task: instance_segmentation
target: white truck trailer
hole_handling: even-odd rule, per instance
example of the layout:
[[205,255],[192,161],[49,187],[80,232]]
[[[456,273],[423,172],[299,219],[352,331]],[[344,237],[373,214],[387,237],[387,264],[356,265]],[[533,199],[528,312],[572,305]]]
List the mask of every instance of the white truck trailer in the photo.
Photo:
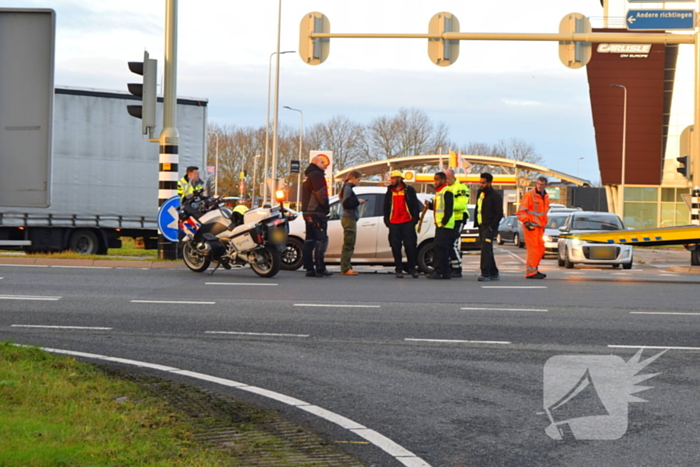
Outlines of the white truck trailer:
[[[121,247],[120,237],[143,238],[146,248],[157,248],[157,230],[159,146],[141,135],[141,121],[130,116],[125,109],[128,103],[139,98],[127,93],[56,87],[54,97],[53,140],[50,207],[43,208],[0,207],[0,248],[22,249],[28,252],[41,252],[71,250],[86,254],[105,254],[108,248]],[[193,164],[202,168],[206,160],[207,121],[207,99],[178,98],[179,173],[183,174],[186,167]],[[159,97],[157,112],[162,116],[162,101]]]

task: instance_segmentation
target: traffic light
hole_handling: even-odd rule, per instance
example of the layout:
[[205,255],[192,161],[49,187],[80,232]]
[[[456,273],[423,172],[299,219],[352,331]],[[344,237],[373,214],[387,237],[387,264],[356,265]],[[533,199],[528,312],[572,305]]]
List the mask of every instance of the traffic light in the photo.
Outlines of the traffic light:
[[690,156],[687,155],[683,156],[677,157],[677,161],[679,162],[679,166],[677,169],[678,172],[682,174],[685,178],[689,179],[690,177],[690,170],[689,157]]
[[330,23],[327,17],[321,13],[317,12],[311,12],[303,17],[300,24],[300,37],[299,54],[303,61],[310,65],[318,65],[324,62],[329,55],[330,39],[326,38],[309,38],[310,34],[315,33],[330,33]]
[[128,89],[131,94],[141,97],[142,105],[127,105],[127,111],[132,116],[142,119],[142,134],[149,134],[150,138],[155,125],[156,110],[157,90],[156,86],[157,82],[157,60],[149,58],[148,52],[144,52],[144,58],[143,62],[128,62],[128,66],[131,72],[143,76],[142,83],[128,83]]

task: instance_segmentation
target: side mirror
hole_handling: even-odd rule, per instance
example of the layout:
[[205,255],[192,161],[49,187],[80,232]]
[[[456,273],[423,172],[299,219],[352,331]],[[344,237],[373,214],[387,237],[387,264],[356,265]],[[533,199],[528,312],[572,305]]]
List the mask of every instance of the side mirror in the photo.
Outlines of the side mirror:
[[566,226],[562,226],[557,229],[561,232],[566,232],[568,231],[568,227]]

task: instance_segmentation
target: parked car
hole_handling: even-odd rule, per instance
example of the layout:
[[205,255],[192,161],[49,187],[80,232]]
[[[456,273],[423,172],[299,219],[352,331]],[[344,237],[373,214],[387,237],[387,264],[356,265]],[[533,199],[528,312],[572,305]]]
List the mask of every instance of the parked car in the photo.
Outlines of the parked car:
[[559,248],[558,243],[560,232],[559,228],[563,226],[570,215],[570,213],[566,212],[554,211],[556,212],[550,212],[547,223],[544,230],[543,237],[545,248],[545,254],[556,255],[558,254]]
[[[368,264],[389,265],[393,264],[393,258],[388,238],[388,229],[383,222],[383,205],[386,188],[380,187],[356,187],[354,190],[358,198],[367,200],[359,208],[359,220],[357,226],[357,238],[354,255],[352,260],[353,264]],[[328,224],[329,243],[325,257],[327,263],[339,263],[343,242],[343,230],[340,220],[343,208],[337,195],[330,198],[330,214]],[[282,254],[284,270],[296,270],[302,266],[302,251],[305,234],[305,224],[302,216],[298,216],[290,225],[287,248]],[[432,211],[428,211],[424,218],[418,238],[418,268],[426,274],[432,272],[433,242],[435,229]],[[419,192],[418,197],[422,204],[433,197]]]
[[516,245],[519,243],[521,234],[518,229],[520,223],[515,215],[506,217],[501,221],[496,239],[496,240],[499,245],[503,245],[506,241],[515,243]]
[[479,230],[474,225],[475,205],[469,203],[468,207],[469,219],[464,226],[461,233],[461,251],[476,250],[481,250],[481,244],[479,238]]
[[[621,265],[625,269],[631,269],[633,262],[633,249],[631,245],[617,244],[607,244],[587,241],[576,238],[560,237],[558,241],[558,265],[568,268],[573,268],[575,264],[603,264],[617,267]],[[592,231],[619,230],[625,230],[623,223],[617,214],[609,213],[580,211],[570,214],[563,226],[559,228],[560,233],[574,234]]]

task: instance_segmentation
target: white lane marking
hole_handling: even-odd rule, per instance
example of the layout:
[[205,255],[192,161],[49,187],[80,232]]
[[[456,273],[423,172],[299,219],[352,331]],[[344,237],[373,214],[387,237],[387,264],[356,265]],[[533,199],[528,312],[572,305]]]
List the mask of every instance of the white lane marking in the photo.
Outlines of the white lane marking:
[[0,267],[32,267],[43,268],[47,268],[50,266],[48,265],[29,265],[11,264],[0,264]]
[[311,335],[305,334],[297,334],[275,333],[265,333],[247,332],[225,331],[205,331],[205,334],[221,334],[236,335],[257,336],[280,337],[298,337],[305,338]]
[[37,296],[5,295],[0,295],[0,300],[23,300],[46,301],[58,301],[63,297],[57,296]]
[[306,402],[280,393],[222,378],[167,366],[133,360],[88,353],[57,349],[41,348],[43,350],[49,352],[93,359],[115,362],[139,367],[148,368],[185,376],[231,387],[260,395],[292,406],[318,416],[353,432],[374,444],[406,467],[432,467],[427,462],[406,449],[375,431],[368,428],[347,418]]
[[632,311],[634,312],[630,312],[630,314],[654,315],[692,315],[690,316],[700,315],[700,313],[684,312],[636,312]]
[[460,310],[475,310],[498,311],[517,311],[540,312],[548,312],[548,309],[530,309],[524,308],[520,309],[516,308],[488,308],[482,307],[484,308],[478,307],[464,307]]
[[254,283],[222,282],[206,282],[205,285],[225,285],[246,286],[276,286],[279,284],[275,283]]
[[646,349],[659,349],[680,350],[700,350],[700,347],[689,347],[667,346],[660,346],[638,345],[608,345],[609,348],[624,348],[637,349],[641,348]]
[[482,344],[496,344],[509,345],[512,343],[508,341],[490,341],[468,340],[461,340],[439,339],[432,339],[410,338],[405,338],[404,341],[419,342],[425,342],[448,343],[459,343]]
[[212,305],[217,303],[213,301],[182,301],[152,300],[130,300],[131,303],[139,303],[162,304],[193,304]]
[[10,327],[27,328],[36,328],[59,329],[65,329],[88,330],[111,330],[114,328],[108,327],[97,327],[75,326],[48,325],[32,325],[14,324]]
[[327,307],[350,308],[381,308],[381,305],[358,305],[336,304],[294,304],[293,307]]
[[545,289],[548,287],[546,286],[483,286],[480,288],[489,289]]
[[525,260],[521,258],[515,254],[507,250],[506,251],[507,253],[518,260],[520,262],[523,264],[526,264],[526,260]]
[[4,277],[0,277],[0,280],[4,279]]

